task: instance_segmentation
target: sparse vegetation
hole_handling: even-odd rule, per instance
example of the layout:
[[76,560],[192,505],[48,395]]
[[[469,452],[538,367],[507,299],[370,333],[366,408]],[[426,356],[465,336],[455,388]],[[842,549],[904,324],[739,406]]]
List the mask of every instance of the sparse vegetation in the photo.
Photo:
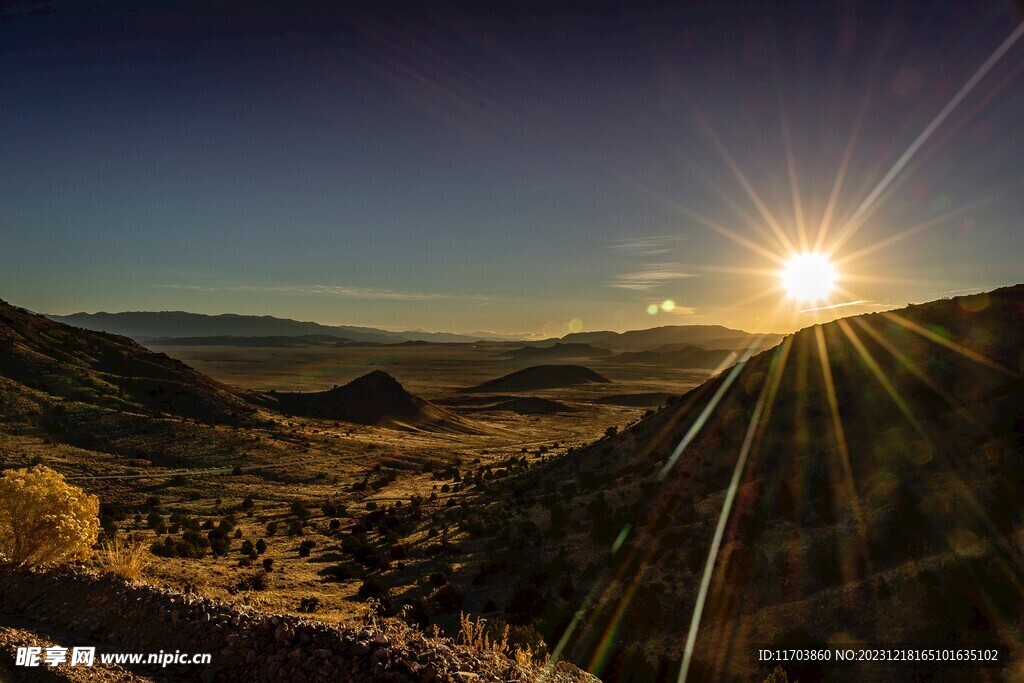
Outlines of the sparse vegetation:
[[507,655],[523,667],[527,666],[546,663],[549,657],[543,640],[535,631],[519,628],[515,629],[508,624],[500,620],[492,622],[482,618],[474,619],[469,615],[460,611],[458,641],[478,652],[490,652]]
[[504,653],[508,645],[509,625],[505,625],[498,636],[494,637],[486,627],[486,620],[482,618],[474,620],[470,616],[460,611],[460,629],[458,637],[460,642],[479,652],[491,652]]
[[145,544],[141,538],[134,536],[129,538],[121,537],[103,542],[99,556],[99,565],[102,571],[108,572],[125,579],[135,581],[141,578],[150,561]]
[[237,584],[236,589],[240,591],[265,591],[271,587],[272,581],[268,572],[262,571],[254,571],[247,574],[240,579]]

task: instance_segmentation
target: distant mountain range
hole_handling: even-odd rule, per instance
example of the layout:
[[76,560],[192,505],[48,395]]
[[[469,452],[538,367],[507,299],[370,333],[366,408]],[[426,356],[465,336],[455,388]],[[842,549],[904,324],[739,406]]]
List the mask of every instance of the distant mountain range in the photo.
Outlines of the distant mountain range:
[[[660,348],[669,345],[697,346],[707,349],[739,350],[748,348],[758,335],[717,325],[679,325],[623,332],[603,331],[572,333],[562,337],[561,342],[589,344],[596,347],[622,351],[633,351],[656,350],[663,351],[676,350],[671,348]],[[779,343],[785,335],[775,334],[767,334],[758,342],[756,351],[772,347]]]
[[[333,336],[344,342],[392,344],[408,342],[448,343],[499,342],[525,342],[521,337],[499,335],[487,332],[460,334],[414,330],[395,332],[375,328],[341,325],[331,325],[265,316],[231,314],[211,315],[174,311],[168,312],[77,313],[65,316],[47,315],[52,320],[88,330],[104,332],[130,337],[141,343],[156,346],[183,345],[216,345],[252,346],[303,346],[328,344]],[[745,350],[758,336],[751,333],[716,325],[679,325],[623,332],[603,331],[572,333],[561,338],[526,343],[526,348],[509,352],[522,355],[522,359],[593,357],[613,351],[674,351],[693,346],[709,350]],[[784,335],[770,334],[760,338],[756,351],[777,345]],[[302,339],[287,342],[289,337]]]
[[50,319],[84,329],[111,333],[130,337],[144,343],[153,343],[155,339],[168,343],[170,338],[220,337],[272,337],[328,335],[358,342],[397,343],[408,341],[426,341],[439,343],[514,340],[518,338],[483,332],[468,335],[418,331],[392,332],[374,328],[339,325],[328,325],[273,317],[231,314],[211,315],[174,311],[170,312],[77,313],[65,316],[47,315]]

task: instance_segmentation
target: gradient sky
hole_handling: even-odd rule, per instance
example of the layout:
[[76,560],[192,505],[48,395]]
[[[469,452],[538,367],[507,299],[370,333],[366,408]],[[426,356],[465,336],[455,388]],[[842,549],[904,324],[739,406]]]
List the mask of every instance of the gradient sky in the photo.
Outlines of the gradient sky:
[[[831,317],[1020,282],[1024,270],[1024,38],[1007,45],[1024,18],[1020,5],[1004,1],[889,3],[503,3],[205,3],[35,2],[0,12],[0,299],[43,312],[150,310],[247,313],[401,329],[557,333],[572,329],[622,329],[697,322],[786,332]],[[817,231],[851,135],[856,130],[829,237],[833,237],[908,149],[914,150],[836,258],[884,245],[840,267],[845,291],[818,305],[856,304],[801,314],[808,306],[782,300],[770,254],[786,254],[757,201],[796,244],[799,224],[790,178],[795,177],[807,231]],[[1002,44],[1005,50],[918,145],[911,146]],[[668,298],[677,303],[673,313],[646,311]]]

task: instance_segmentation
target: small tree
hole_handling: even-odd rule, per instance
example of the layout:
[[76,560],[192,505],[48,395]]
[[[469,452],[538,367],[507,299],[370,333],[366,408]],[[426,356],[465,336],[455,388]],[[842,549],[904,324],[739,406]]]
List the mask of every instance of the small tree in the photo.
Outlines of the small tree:
[[87,494],[77,487],[67,484],[61,474],[45,466],[37,466],[32,468],[9,471],[0,479],[0,561],[20,566],[55,563],[64,560],[83,559],[88,556],[97,539],[99,530],[99,502],[96,496]]

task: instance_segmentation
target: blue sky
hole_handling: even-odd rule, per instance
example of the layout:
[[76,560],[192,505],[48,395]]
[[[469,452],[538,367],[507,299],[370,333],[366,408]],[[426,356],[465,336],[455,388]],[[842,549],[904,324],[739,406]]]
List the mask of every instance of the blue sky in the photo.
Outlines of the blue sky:
[[[17,5],[0,16],[0,231],[0,298],[43,312],[174,310],[247,313],[404,329],[553,333],[573,329],[626,329],[664,324],[717,323],[749,329],[791,330],[833,316],[1014,283],[1024,271],[1023,87],[1024,39],[1007,42],[1023,19],[1018,7],[1004,2],[903,4],[897,9],[861,3],[689,4],[684,8],[646,4],[454,4],[406,7],[399,3],[209,3],[55,3]],[[787,253],[768,225],[775,219],[789,242],[799,242],[786,140],[808,231],[817,230],[858,116],[862,117],[836,206],[836,218],[848,217],[1001,44],[1004,50],[911,155],[870,217],[833,256],[871,252],[838,267],[844,288],[816,306],[784,301],[770,254]],[[872,247],[924,221],[935,223],[873,252]],[[667,299],[677,304],[673,311],[646,312]],[[799,310],[859,302],[812,313]]]

